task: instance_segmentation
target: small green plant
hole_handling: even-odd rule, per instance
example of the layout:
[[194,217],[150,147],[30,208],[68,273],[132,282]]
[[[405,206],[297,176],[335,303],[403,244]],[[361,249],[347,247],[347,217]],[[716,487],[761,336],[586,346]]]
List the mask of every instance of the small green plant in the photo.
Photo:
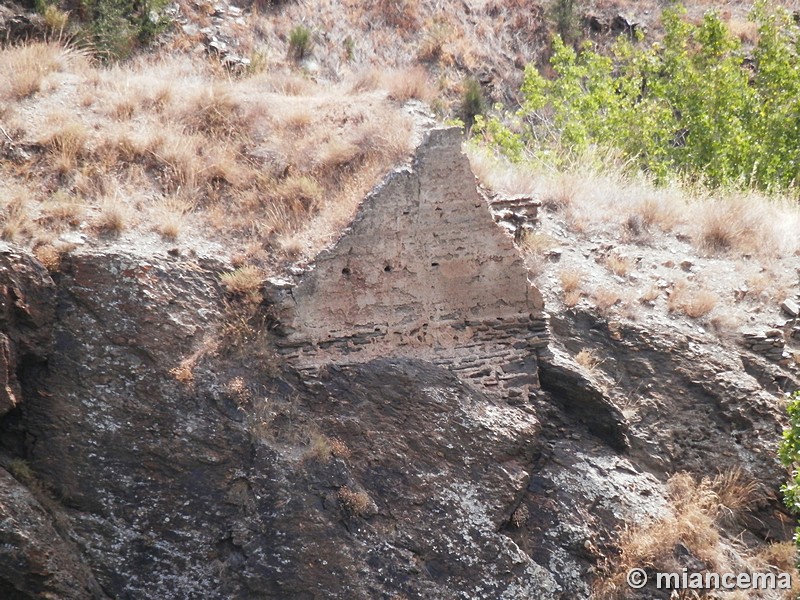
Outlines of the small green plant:
[[475,123],[476,117],[485,111],[485,103],[480,84],[475,78],[469,78],[464,81],[463,88],[461,106],[461,117],[468,130]]
[[12,460],[9,465],[9,472],[20,481],[25,484],[30,484],[35,481],[35,474],[29,465],[25,460],[17,458]]
[[329,461],[332,455],[332,448],[331,441],[325,436],[318,431],[312,431],[309,435],[308,443],[302,457],[304,461],[310,462],[325,463]]
[[163,12],[167,4],[167,0],[80,0],[80,15],[85,24],[84,34],[98,55],[107,60],[115,60],[127,58],[136,48],[151,43],[155,37],[169,27],[170,22]]
[[[795,391],[789,398],[787,409],[789,420],[789,426],[783,433],[783,439],[780,445],[778,454],[782,464],[791,470],[790,480],[782,486],[784,503],[793,514],[800,516],[800,391]],[[800,528],[796,528],[795,543],[800,547]]]
[[551,12],[555,25],[556,30],[561,38],[565,41],[570,42],[574,41],[578,35],[576,33],[578,28],[575,7],[575,0],[555,0],[551,8]]
[[355,57],[355,43],[352,37],[348,35],[345,39],[343,43],[345,51],[345,57],[348,62],[352,62]]
[[245,73],[248,75],[255,75],[264,72],[268,65],[268,57],[266,51],[261,49],[257,49],[252,51],[249,57],[250,62],[245,69]]
[[42,12],[43,19],[46,27],[49,32],[58,36],[63,36],[67,29],[69,21],[69,12],[62,11],[55,5],[47,5]]
[[288,51],[291,58],[297,61],[303,60],[309,55],[313,44],[311,32],[308,28],[302,25],[297,25],[290,31],[289,38],[289,46]]

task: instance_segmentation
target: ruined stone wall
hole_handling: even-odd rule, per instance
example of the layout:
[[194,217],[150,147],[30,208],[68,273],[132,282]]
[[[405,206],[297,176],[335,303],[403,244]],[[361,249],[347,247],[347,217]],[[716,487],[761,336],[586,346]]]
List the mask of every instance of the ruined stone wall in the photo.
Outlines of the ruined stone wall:
[[315,368],[327,362],[360,362],[387,355],[420,357],[461,371],[488,386],[513,387],[510,396],[525,395],[527,386],[538,387],[536,353],[547,347],[547,335],[541,295],[527,280],[527,271],[510,235],[495,224],[486,201],[479,193],[467,159],[461,152],[461,136],[457,129],[432,130],[420,146],[411,166],[396,171],[363,202],[352,224],[333,247],[322,253],[296,287],[286,291],[279,318],[285,336],[277,342],[283,353],[301,368]]

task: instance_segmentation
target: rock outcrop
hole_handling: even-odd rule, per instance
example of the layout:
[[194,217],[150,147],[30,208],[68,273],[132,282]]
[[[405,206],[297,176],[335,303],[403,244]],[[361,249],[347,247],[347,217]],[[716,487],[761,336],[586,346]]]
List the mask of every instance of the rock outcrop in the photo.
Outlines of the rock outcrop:
[[538,389],[537,358],[547,348],[547,328],[542,297],[528,281],[526,269],[512,238],[494,223],[487,201],[479,193],[467,160],[461,151],[461,132],[453,128],[432,130],[420,146],[412,164],[391,174],[362,204],[352,223],[332,247],[320,254],[296,286],[278,289],[274,302],[282,338],[275,341],[285,359],[300,368],[315,368],[330,362],[353,363],[384,356],[409,356],[443,365],[489,388],[497,387],[503,395],[527,400],[530,390]]
[[0,417],[18,405],[21,393],[17,372],[28,364],[44,361],[51,351],[51,330],[54,318],[54,305],[55,287],[46,269],[27,254],[13,249],[5,244],[0,244]]
[[[396,171],[362,204],[350,228],[296,280],[267,283],[262,305],[236,304],[218,283],[227,266],[210,259],[84,248],[66,256],[53,280],[31,256],[6,247],[0,253],[0,326],[5,374],[0,437],[0,596],[15,599],[280,599],[287,598],[558,599],[589,598],[597,565],[613,554],[617,528],[670,514],[663,481],[680,469],[700,475],[737,465],[759,482],[761,496],[747,524],[747,542],[790,538],[792,528],[775,497],[783,474],[773,455],[782,415],[771,391],[798,385],[776,365],[756,355],[738,356],[702,337],[618,322],[578,309],[550,318],[513,245],[513,235],[496,224],[450,129],[428,135],[411,166]],[[583,348],[597,349],[603,363],[592,374],[569,358]]]

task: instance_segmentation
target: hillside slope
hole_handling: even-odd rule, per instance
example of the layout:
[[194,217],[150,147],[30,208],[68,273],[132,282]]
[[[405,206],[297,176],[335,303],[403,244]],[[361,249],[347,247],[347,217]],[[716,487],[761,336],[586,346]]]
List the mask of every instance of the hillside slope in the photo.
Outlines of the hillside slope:
[[[178,25],[149,51],[119,64],[101,65],[76,44],[37,42],[0,48],[0,597],[14,599],[362,598],[671,599],[671,591],[626,587],[626,570],[791,573],[794,589],[746,593],[748,598],[795,598],[800,590],[792,535],[795,522],[782,506],[779,488],[787,476],[775,453],[785,421],[785,393],[800,389],[800,213],[796,203],[752,194],[716,194],[582,168],[558,174],[510,166],[461,143],[454,130],[430,129],[439,116],[458,114],[464,78],[477,77],[487,98],[512,103],[523,65],[544,56],[553,22],[549,8],[515,0],[442,2],[404,0],[377,3],[304,1],[237,7],[227,3],[179,3],[169,8]],[[658,35],[656,3],[582,6],[602,23],[597,32],[584,20],[585,34],[610,40],[614,17],[621,13]],[[290,52],[291,32],[299,23],[311,30],[313,45],[303,57]],[[747,6],[727,4],[728,21],[742,25]],[[3,28],[19,8],[4,2]]]

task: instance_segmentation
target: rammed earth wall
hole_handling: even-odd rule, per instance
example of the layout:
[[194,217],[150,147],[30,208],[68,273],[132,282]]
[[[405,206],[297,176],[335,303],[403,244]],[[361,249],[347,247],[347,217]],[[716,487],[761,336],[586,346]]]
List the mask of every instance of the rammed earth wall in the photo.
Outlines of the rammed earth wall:
[[511,236],[494,223],[487,201],[479,192],[467,159],[461,151],[461,137],[458,129],[431,130],[419,147],[410,167],[396,170],[364,200],[353,221],[334,246],[320,254],[296,286],[276,292],[281,335],[277,342],[281,352],[301,369],[313,369],[330,362],[360,362],[383,356],[412,356],[445,365],[511,397],[527,397],[530,387],[538,388],[537,355],[547,351],[546,317],[540,292],[528,282],[526,269]]

